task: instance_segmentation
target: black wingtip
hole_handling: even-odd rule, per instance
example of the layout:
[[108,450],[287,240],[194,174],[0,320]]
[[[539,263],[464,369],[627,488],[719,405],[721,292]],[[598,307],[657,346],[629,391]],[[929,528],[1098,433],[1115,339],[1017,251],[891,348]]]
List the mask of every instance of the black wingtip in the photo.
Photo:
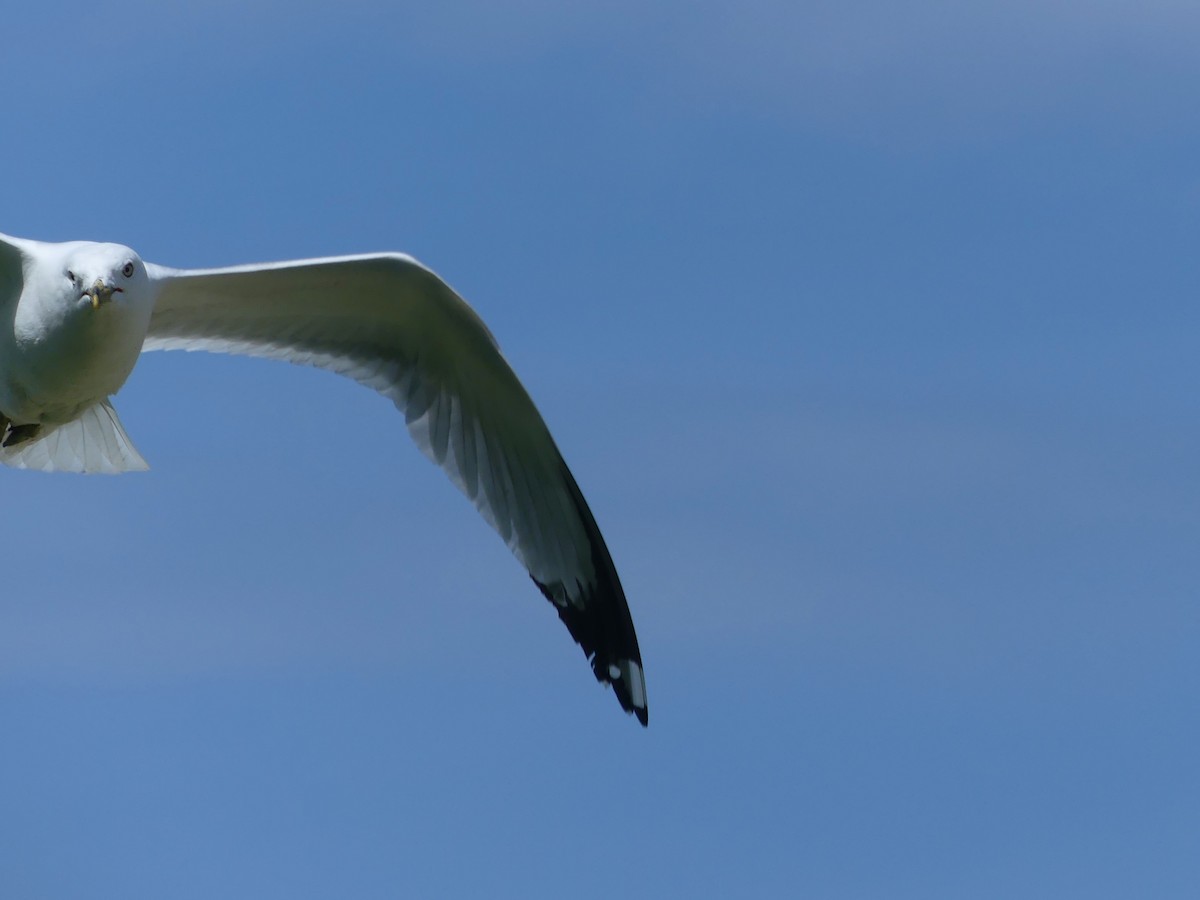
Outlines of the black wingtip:
[[643,727],[648,727],[648,709],[644,707],[640,708],[634,708],[633,713]]
[[[560,584],[550,586],[532,579],[546,598],[553,604],[561,619],[590,662],[596,679],[612,688],[617,699],[623,709],[636,717],[644,727],[648,727],[648,705],[641,656],[628,607],[614,570],[613,580],[606,583],[610,590],[592,589],[586,591],[579,605],[569,602]],[[607,560],[607,551],[601,548]]]
[[541,591],[554,606],[561,619],[590,662],[597,679],[611,686],[622,708],[635,716],[644,727],[648,727],[648,705],[641,654],[630,610],[613,562],[594,518],[567,466],[562,462],[562,476],[587,534],[595,577],[594,584],[576,584],[574,597],[560,584],[547,585],[533,579]]

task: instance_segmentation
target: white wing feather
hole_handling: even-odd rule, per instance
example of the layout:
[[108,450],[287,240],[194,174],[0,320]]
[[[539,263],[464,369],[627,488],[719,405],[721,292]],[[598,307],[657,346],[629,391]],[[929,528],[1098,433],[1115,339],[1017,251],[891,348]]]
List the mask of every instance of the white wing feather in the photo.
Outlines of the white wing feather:
[[597,526],[538,411],[476,313],[436,275],[406,255],[390,254],[309,260],[212,270],[176,270],[154,265],[146,267],[160,290],[144,349],[201,350],[273,358],[320,367],[352,378],[394,400],[420,449],[449,475],[525,566],[591,660],[597,679],[612,684],[623,706],[646,722],[646,695],[636,635],[620,583]]

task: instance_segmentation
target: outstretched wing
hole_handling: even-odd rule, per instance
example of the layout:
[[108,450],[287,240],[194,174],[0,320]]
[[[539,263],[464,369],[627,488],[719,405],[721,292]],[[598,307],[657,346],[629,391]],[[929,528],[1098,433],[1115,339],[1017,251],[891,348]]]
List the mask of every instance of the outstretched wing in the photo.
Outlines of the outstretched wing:
[[281,359],[320,367],[352,378],[390,398],[405,415],[408,428],[422,451],[444,470],[506,542],[584,650],[598,679],[613,686],[622,707],[647,724],[646,692],[636,634],[621,584],[596,522],[541,417],[480,318],[448,285],[409,256],[391,254],[308,260],[211,270],[175,270],[153,265],[146,267],[159,290],[144,349],[202,350]]

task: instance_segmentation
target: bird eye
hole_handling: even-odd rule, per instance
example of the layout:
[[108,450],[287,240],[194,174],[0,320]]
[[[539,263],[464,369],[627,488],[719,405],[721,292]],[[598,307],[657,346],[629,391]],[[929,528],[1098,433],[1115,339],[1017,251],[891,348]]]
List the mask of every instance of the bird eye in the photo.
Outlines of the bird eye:
[[78,280],[74,272],[69,270],[65,273],[70,281],[75,282]]
[[131,277],[134,273],[135,269],[134,263],[132,261],[128,261],[124,266],[122,270],[122,274],[127,278]]

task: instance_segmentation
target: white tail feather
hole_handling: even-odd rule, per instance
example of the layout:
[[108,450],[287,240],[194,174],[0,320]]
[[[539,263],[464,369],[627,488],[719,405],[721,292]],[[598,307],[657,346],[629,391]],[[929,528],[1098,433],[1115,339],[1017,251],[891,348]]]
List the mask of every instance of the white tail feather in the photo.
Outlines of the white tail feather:
[[87,410],[72,422],[56,427],[33,440],[10,448],[0,448],[0,463],[13,467],[49,472],[62,472],[115,474],[128,471],[145,471],[150,467],[137,451],[121,424],[115,410],[107,400]]

